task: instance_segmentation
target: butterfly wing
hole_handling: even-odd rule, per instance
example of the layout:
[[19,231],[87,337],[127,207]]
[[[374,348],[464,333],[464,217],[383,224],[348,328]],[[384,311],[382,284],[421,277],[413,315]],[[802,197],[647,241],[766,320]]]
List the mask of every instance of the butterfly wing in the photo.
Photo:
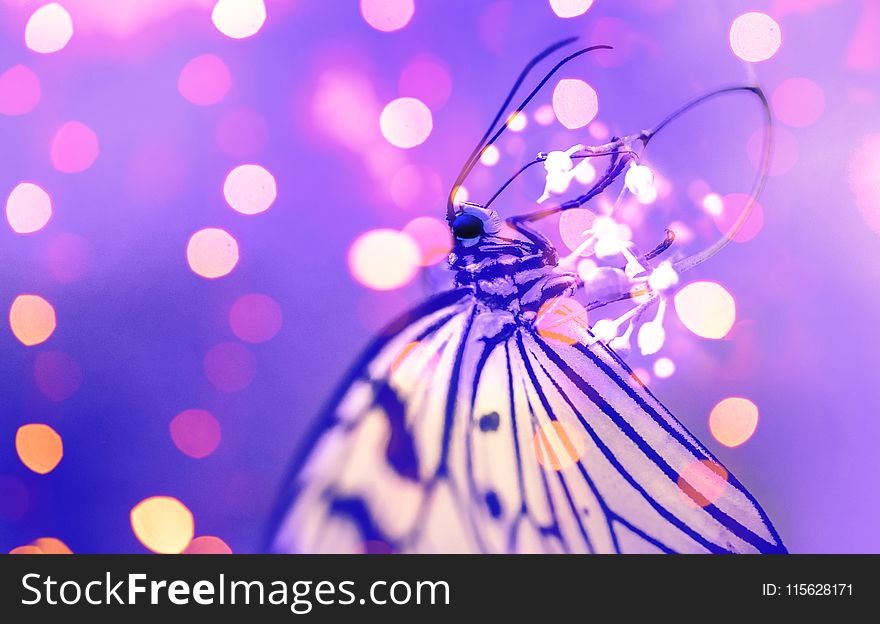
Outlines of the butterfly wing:
[[594,339],[587,329],[574,324],[564,332],[569,337],[578,333],[577,340],[549,340],[528,325],[516,324],[497,340],[481,340],[481,352],[472,371],[475,381],[471,399],[471,425],[467,428],[465,476],[472,503],[469,508],[482,550],[494,552],[785,552],[780,539],[762,510],[741,484],[662,406],[612,350]]
[[[343,383],[306,448],[308,454],[295,465],[281,504],[271,549],[284,552],[354,552],[372,550],[415,548],[414,527],[423,526],[425,518],[442,526],[436,529],[427,527],[422,535],[434,540],[438,549],[451,543],[467,545],[467,538],[455,532],[455,520],[467,515],[448,506],[450,497],[438,474],[442,471],[444,433],[456,407],[454,388],[459,384],[461,365],[476,307],[471,290],[464,288],[440,294],[394,322],[370,346]],[[451,517],[444,519],[436,503],[441,498],[441,505]],[[429,543],[420,539],[419,548],[429,549]]]
[[573,344],[557,344],[528,329],[522,329],[509,347],[513,377],[521,385],[519,401],[533,414],[534,451],[546,479],[555,483],[548,498],[553,502],[556,522],[567,549],[607,552],[785,552],[778,535],[754,498],[661,404],[613,351],[589,335]]
[[513,313],[483,309],[465,288],[433,298],[391,326],[358,363],[329,409],[305,460],[297,464],[283,505],[272,549],[287,552],[354,552],[373,549],[424,552],[785,552],[764,512],[737,480],[641,385],[626,365],[583,327],[572,327],[576,341],[546,339]]

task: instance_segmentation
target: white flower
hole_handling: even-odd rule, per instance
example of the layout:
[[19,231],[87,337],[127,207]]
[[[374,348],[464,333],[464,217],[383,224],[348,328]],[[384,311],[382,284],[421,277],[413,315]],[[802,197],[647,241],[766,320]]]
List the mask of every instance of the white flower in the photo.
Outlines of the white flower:
[[665,331],[660,323],[652,321],[643,324],[639,330],[637,339],[639,348],[642,354],[647,356],[657,353],[662,347],[665,341]]
[[644,165],[638,165],[632,162],[625,176],[625,185],[628,190],[639,199],[643,198],[650,199],[649,201],[653,201],[657,192],[654,186],[654,175],[650,168]]
[[679,280],[678,275],[669,261],[664,261],[652,272],[648,279],[648,283],[651,289],[657,292],[661,292],[666,290],[677,284]]
[[613,340],[617,337],[618,325],[616,322],[609,319],[601,319],[595,323],[591,329],[591,331],[597,339],[607,343]]

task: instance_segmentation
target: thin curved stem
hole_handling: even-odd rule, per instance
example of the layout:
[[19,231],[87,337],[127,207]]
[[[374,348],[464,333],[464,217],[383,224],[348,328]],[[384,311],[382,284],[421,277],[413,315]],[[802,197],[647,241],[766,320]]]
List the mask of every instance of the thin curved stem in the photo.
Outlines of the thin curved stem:
[[[679,273],[695,267],[712,257],[731,242],[748,219],[766,182],[770,162],[773,134],[772,114],[766,96],[758,85],[735,85],[718,89],[692,99],[668,115],[652,128],[635,135],[613,140],[605,145],[584,148],[572,155],[572,159],[609,154],[614,155],[611,165],[601,179],[585,194],[578,198],[522,217],[529,221],[535,221],[566,209],[582,205],[603,191],[623,172],[623,166],[631,159],[638,157],[632,147],[634,143],[641,142],[644,148],[660,132],[688,111],[710,100],[723,95],[740,92],[751,93],[760,100],[765,121],[761,153],[758,170],[748,200],[737,218],[725,234],[709,247],[675,262],[672,267]],[[540,157],[523,167],[492,196],[490,203],[519,175],[534,164],[541,161]],[[615,161],[620,154],[624,156],[619,162]]]
[[748,200],[735,221],[724,235],[713,244],[699,252],[686,257],[676,262],[672,267],[679,273],[690,270],[714,256],[732,241],[748,219],[766,182],[769,169],[773,138],[773,127],[771,109],[763,91],[758,85],[744,85],[725,88],[695,99],[670,115],[652,130],[647,132],[645,144],[664,127],[688,110],[715,96],[740,91],[754,94],[760,100],[765,122],[762,144],[762,151],[756,176]]

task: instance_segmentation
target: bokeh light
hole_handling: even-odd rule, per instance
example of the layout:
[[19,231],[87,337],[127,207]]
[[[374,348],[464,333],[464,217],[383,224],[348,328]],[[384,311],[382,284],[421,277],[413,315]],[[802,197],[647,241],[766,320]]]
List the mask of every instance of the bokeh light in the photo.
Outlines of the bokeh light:
[[282,326],[282,310],[278,303],[272,298],[267,295],[256,293],[251,293],[239,297],[232,305],[229,312],[229,324],[234,334],[241,340],[251,343],[262,343],[271,339],[278,333]]
[[16,65],[3,72],[0,76],[0,114],[11,116],[23,115],[33,110],[40,101],[42,92],[40,81],[37,75],[27,67],[23,65]]
[[708,193],[703,198],[701,203],[704,209],[709,214],[716,217],[721,215],[724,210],[724,204],[723,199],[718,193]]
[[192,513],[182,502],[175,498],[166,496],[154,496],[141,501],[130,511],[130,520],[133,532],[141,543],[151,551],[162,554],[178,554],[183,552],[193,538],[194,532],[194,521]]
[[20,342],[27,346],[33,346],[45,342],[56,329],[56,315],[53,306],[43,298],[37,295],[29,294],[23,294],[16,297],[11,305],[9,313],[9,321],[13,333]]
[[452,194],[453,200],[454,205],[459,205],[464,202],[467,202],[469,198],[469,191],[465,186],[461,185],[457,187],[456,186]]
[[[434,374],[440,361],[440,354],[431,350],[430,345],[417,341],[408,343],[399,351],[390,364],[391,381],[394,387],[400,392],[409,392],[414,391],[419,383]],[[404,365],[411,360],[418,362],[417,366],[408,366]]]
[[69,121],[62,125],[56,132],[51,142],[50,153],[53,166],[59,171],[66,173],[76,173],[84,171],[91,167],[99,155],[99,143],[98,138],[94,131],[85,124],[79,121]]
[[654,363],[653,370],[656,377],[661,378],[668,378],[674,374],[675,370],[675,363],[669,358],[663,357],[657,359]]
[[415,10],[414,0],[360,0],[360,10],[363,17],[370,26],[382,32],[390,32],[402,29],[411,21]]
[[704,180],[699,178],[690,181],[687,186],[686,192],[691,201],[698,205],[702,203],[706,195],[712,193],[712,187]]
[[533,439],[535,456],[539,464],[545,468],[557,471],[564,470],[576,464],[582,457],[585,452],[587,443],[586,434],[578,427],[558,421],[553,421],[542,426],[536,430]]
[[430,109],[420,100],[412,97],[404,97],[393,100],[385,106],[380,115],[380,129],[385,139],[394,146],[407,149],[420,145],[429,137],[433,128],[433,122]]
[[595,120],[589,125],[588,130],[590,136],[599,141],[606,141],[610,136],[610,130],[606,124],[599,120]]
[[731,26],[729,36],[731,48],[738,57],[746,61],[755,63],[767,60],[775,55],[782,43],[781,30],[779,24],[768,15],[760,12],[749,12],[736,17]]
[[391,290],[402,287],[411,281],[417,273],[422,260],[422,254],[417,244],[406,234],[390,229],[375,229],[362,234],[352,244],[348,253],[348,266],[353,277],[364,286],[378,290]]
[[652,379],[650,373],[646,370],[642,368],[634,368],[631,375],[633,381],[637,384],[641,386],[647,386],[651,383]]
[[571,18],[579,16],[585,13],[592,5],[594,0],[549,0],[549,3],[554,13],[561,18]]
[[591,232],[596,218],[596,214],[587,209],[579,208],[573,208],[562,212],[559,222],[559,229],[562,240],[569,249],[573,251],[580,249],[580,256],[590,256],[594,254],[594,242],[589,242],[593,236]]
[[[727,234],[751,199],[749,195],[742,193],[730,193],[721,198],[722,211],[712,215],[715,224],[721,234]],[[738,243],[744,243],[754,238],[763,229],[764,221],[764,213],[761,204],[755,201],[752,206],[749,216],[738,232],[734,235],[732,240]]]
[[864,220],[875,232],[880,233],[880,133],[865,136],[851,158],[849,165],[849,182],[858,208]]
[[39,231],[47,224],[52,215],[52,202],[48,193],[37,185],[29,182],[19,183],[11,192],[6,203],[6,218],[11,228],[20,235]]
[[407,165],[398,170],[392,177],[389,192],[392,200],[397,206],[407,209],[420,209],[427,205],[435,204],[442,200],[443,194],[442,183],[440,177],[433,169],[412,165]]
[[220,102],[228,93],[232,85],[232,78],[231,73],[224,61],[215,55],[209,53],[195,57],[186,64],[181,71],[178,78],[178,90],[185,99],[194,104],[201,106],[208,106]]
[[582,184],[591,184],[596,178],[597,173],[595,168],[592,164],[589,159],[584,159],[576,165],[572,171],[576,180]]
[[398,84],[400,95],[417,98],[433,110],[438,110],[447,102],[452,92],[452,79],[448,67],[440,59],[426,55],[421,55],[408,63],[402,70]]
[[275,179],[269,171],[259,165],[253,164],[245,164],[234,168],[227,176],[224,183],[223,193],[228,205],[238,212],[249,215],[257,214],[265,211],[270,207],[277,197],[277,188]]
[[481,163],[487,166],[493,166],[499,162],[500,158],[500,152],[495,145],[488,145],[482,152],[480,158]]
[[594,119],[599,109],[597,93],[591,86],[582,80],[574,79],[562,79],[557,83],[552,96],[552,105],[556,116],[562,125],[569,129],[574,129],[584,127]]
[[547,126],[551,124],[557,119],[551,104],[546,104],[537,108],[534,113],[534,118],[537,123],[542,126]]
[[263,0],[218,0],[213,9],[211,17],[216,28],[223,34],[234,39],[241,39],[253,36],[261,29],[266,20],[266,7]]
[[376,121],[381,113],[381,105],[376,94],[374,83],[366,76],[343,68],[332,68],[321,73],[311,100],[311,115],[316,131],[351,150],[363,153],[374,149],[378,133]]
[[15,439],[15,447],[20,460],[31,470],[39,474],[47,474],[56,468],[63,456],[63,445],[61,437],[53,428],[45,424],[27,424],[20,427],[17,431]]
[[[203,12],[214,0],[60,0],[62,4],[70,10],[76,25],[76,31],[90,37],[96,35],[114,42],[113,56],[124,54],[127,48],[120,44],[132,39],[143,29],[155,33],[155,26],[167,19],[174,19],[177,26],[190,20],[181,20],[178,14],[197,7],[199,13],[192,13],[197,16],[201,32],[205,33]],[[5,0],[6,4],[19,6],[41,4],[41,0]]]
[[689,504],[696,507],[705,507],[718,501],[726,489],[728,481],[728,474],[725,468],[716,462],[708,459],[690,461],[681,471],[678,480],[678,485],[681,496]]
[[389,368],[393,378],[402,365],[414,354],[420,353],[421,348],[421,342],[417,341],[413,341],[406,344],[399,352],[392,361]]
[[64,542],[57,538],[51,537],[42,537],[35,539],[32,545],[40,549],[43,554],[52,555],[67,555],[72,554],[71,550]]
[[[798,142],[795,136],[783,126],[777,126],[774,130],[772,152],[770,153],[769,176],[779,176],[790,172],[797,162],[799,157],[799,149]],[[746,145],[748,159],[752,166],[757,170],[761,167],[764,138],[762,130],[757,130],[749,136]]]
[[231,548],[220,538],[213,536],[198,536],[192,540],[183,552],[183,554],[193,554],[206,555],[210,554],[217,555],[225,555],[232,554]]
[[736,307],[734,297],[721,285],[715,282],[705,281],[698,281],[687,284],[674,295],[674,304],[677,315],[685,327],[698,336],[709,339],[720,339],[726,336],[732,327],[736,319]]
[[79,388],[82,380],[82,370],[80,366],[72,357],[61,351],[43,351],[36,356],[34,364],[34,381],[39,391],[49,400],[56,402],[64,401],[74,395]]
[[221,426],[214,416],[208,411],[200,409],[188,409],[176,415],[169,424],[169,429],[172,440],[177,448],[186,455],[193,458],[200,459],[211,455],[219,445],[221,440]]
[[546,339],[558,341],[570,345],[579,343],[588,335],[589,323],[587,310],[575,299],[569,297],[560,296],[551,299],[543,303],[537,313],[534,323],[540,336]]
[[205,374],[211,384],[221,392],[230,393],[241,391],[251,384],[256,374],[256,359],[250,350],[239,342],[224,342],[214,346],[206,353],[203,363]]
[[196,232],[189,240],[186,253],[188,263],[193,272],[208,279],[215,279],[229,274],[237,265],[239,258],[239,250],[237,242],[233,236],[221,228],[206,228]]
[[72,18],[66,9],[57,2],[53,2],[37,9],[29,18],[25,27],[25,42],[28,48],[35,52],[46,54],[57,52],[63,49],[70,42],[74,31]]
[[590,279],[593,275],[598,266],[594,260],[587,258],[580,260],[577,264],[577,274],[585,283],[589,283]]
[[[858,72],[874,72],[880,69],[880,7],[875,2],[865,1],[860,3],[859,17],[854,21],[853,26],[845,31],[845,55],[843,61],[846,69]],[[829,23],[823,23],[828,36],[833,36]],[[809,68],[815,71],[816,67],[811,63]],[[798,1],[797,5],[804,4]]]
[[528,120],[526,115],[521,111],[513,114],[507,121],[507,127],[513,132],[520,132],[526,128]]
[[738,447],[750,439],[754,433],[758,424],[759,412],[758,408],[751,400],[740,397],[729,397],[718,402],[711,411],[709,417],[709,427],[714,438],[720,443],[728,447]]
[[452,240],[449,227],[445,221],[432,217],[419,217],[407,223],[402,230],[417,246],[420,252],[420,266],[430,266],[436,264],[446,259],[452,247]]
[[793,127],[804,127],[815,123],[821,116],[825,107],[825,98],[824,93],[820,86],[810,79],[802,77],[793,77],[785,80],[777,86],[772,95],[772,108],[776,118],[786,125]]
[[688,243],[694,239],[694,231],[681,221],[676,220],[670,223],[668,227],[675,235],[675,240],[682,244]]

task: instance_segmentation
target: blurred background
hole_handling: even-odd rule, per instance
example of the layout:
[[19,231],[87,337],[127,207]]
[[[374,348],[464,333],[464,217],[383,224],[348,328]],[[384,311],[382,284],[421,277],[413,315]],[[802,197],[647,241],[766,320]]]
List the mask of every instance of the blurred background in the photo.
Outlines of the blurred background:
[[[718,86],[756,80],[765,88],[775,113],[776,144],[766,190],[738,240],[716,258],[680,278],[682,290],[665,312],[666,342],[656,355],[632,354],[630,362],[654,393],[752,490],[793,552],[879,552],[880,411],[876,404],[880,267],[880,5],[870,0],[628,1],[306,0],[0,0],[0,196],[5,213],[0,235],[0,552],[251,552],[261,548],[269,512],[297,445],[353,359],[386,321],[450,282],[444,264],[449,239],[442,220],[449,186],[525,62],[548,44],[571,35],[616,48],[580,58],[554,77],[482,162],[460,192],[484,202],[508,175],[540,151],[562,150],[647,128],[687,99]],[[760,157],[761,115],[756,99],[737,94],[708,104],[663,131],[645,154],[655,185],[615,211],[621,237],[649,249],[672,226],[679,254],[711,244],[738,213]],[[506,216],[535,210],[546,180],[540,165],[521,177],[493,207]],[[578,195],[597,171],[582,167],[557,199]],[[541,226],[569,254],[558,218]],[[597,258],[583,257],[576,268],[588,275]],[[607,210],[619,185],[592,210]]]

